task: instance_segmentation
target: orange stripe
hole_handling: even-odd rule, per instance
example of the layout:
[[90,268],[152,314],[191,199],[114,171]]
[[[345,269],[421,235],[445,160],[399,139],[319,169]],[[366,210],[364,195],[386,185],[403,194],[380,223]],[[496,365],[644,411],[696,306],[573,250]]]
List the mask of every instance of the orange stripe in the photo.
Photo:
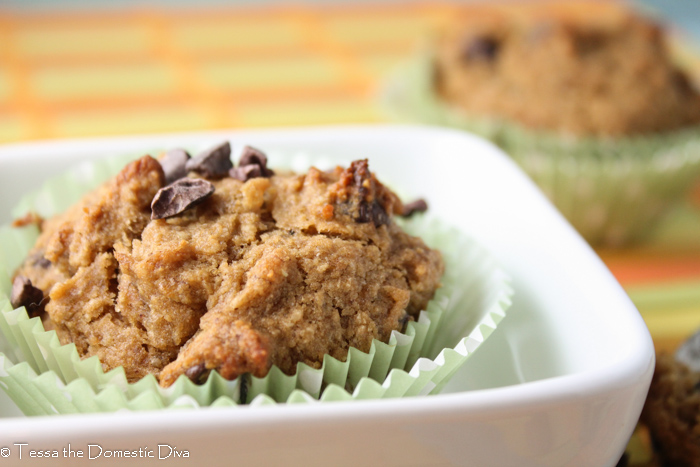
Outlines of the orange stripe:
[[[212,105],[218,107],[227,107],[238,102],[255,102],[268,103],[277,100],[289,100],[293,99],[302,100],[323,100],[336,97],[356,96],[363,101],[367,99],[368,90],[361,85],[345,84],[335,84],[320,88],[291,88],[236,91],[230,90],[218,91],[210,97]],[[140,107],[182,103],[202,103],[207,100],[203,95],[193,96],[187,93],[180,93],[180,95],[164,96],[113,96],[104,96],[97,98],[91,98],[69,99],[58,102],[42,104],[43,112],[52,113],[100,109],[107,113],[114,108]],[[26,104],[22,106],[23,110],[27,108]]]
[[[372,43],[361,43],[342,46],[330,44],[331,40],[313,30],[314,35],[319,36],[314,42],[304,47],[300,47],[294,44],[249,44],[244,47],[231,47],[223,44],[218,48],[208,48],[196,51],[196,54],[181,50],[177,52],[183,56],[192,55],[191,60],[198,62],[228,59],[232,60],[265,59],[289,58],[296,55],[303,56],[311,52],[327,52],[329,59],[346,59],[343,57],[371,54],[390,54],[408,56],[415,51],[419,42],[418,38],[404,42],[397,42],[376,44]],[[102,66],[127,65],[131,66],[159,61],[166,59],[162,54],[149,50],[137,51],[110,51],[104,52],[86,51],[79,54],[29,56],[25,55],[22,58],[24,64],[31,70],[39,70],[45,68],[65,68],[85,66],[97,67]],[[168,28],[173,26],[168,24]]]
[[181,96],[184,100],[202,103],[209,113],[212,127],[219,127],[235,126],[235,121],[228,117],[229,113],[225,112],[216,96],[199,80],[196,72],[196,65],[189,56],[172,45],[172,25],[160,15],[143,15],[142,20],[148,25],[153,35],[155,51],[177,71],[177,78],[179,82]]
[[699,206],[700,208],[700,182],[696,183],[689,196],[690,201],[695,205]]
[[677,253],[671,252],[603,252],[599,252],[601,258],[617,279],[623,286],[654,283],[673,282],[671,281],[700,279],[700,252]]
[[31,125],[31,139],[38,139],[49,137],[46,115],[41,108],[41,104],[35,100],[29,84],[29,71],[22,60],[14,52],[13,32],[15,27],[13,23],[0,18],[0,54],[0,60],[9,75],[13,88],[11,104],[17,112],[27,119]]
[[35,25],[43,25],[47,27],[58,26],[84,25],[88,23],[97,24],[112,24],[132,21],[140,15],[159,16],[165,19],[192,19],[201,20],[214,19],[219,20],[225,16],[254,20],[262,18],[294,16],[300,14],[319,14],[325,17],[345,17],[375,15],[383,15],[392,16],[397,14],[421,16],[427,13],[452,14],[459,11],[473,9],[471,5],[456,5],[450,2],[442,1],[431,2],[425,1],[399,5],[387,4],[353,4],[349,2],[342,4],[315,4],[237,5],[227,7],[181,8],[172,5],[167,9],[141,8],[117,9],[106,12],[94,11],[53,11],[49,13],[40,11],[22,12],[15,11],[11,12],[0,10],[0,21],[11,20],[20,26]]

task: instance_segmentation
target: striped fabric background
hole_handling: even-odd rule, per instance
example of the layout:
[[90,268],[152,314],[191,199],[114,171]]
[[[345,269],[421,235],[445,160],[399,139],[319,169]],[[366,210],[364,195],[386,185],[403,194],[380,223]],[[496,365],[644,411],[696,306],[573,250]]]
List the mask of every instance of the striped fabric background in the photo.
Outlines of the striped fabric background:
[[[465,4],[452,2],[386,3],[313,2],[297,4],[238,2],[232,7],[222,2],[207,2],[205,7],[193,9],[191,2],[81,1],[64,2],[6,0],[0,4],[0,143],[27,140],[224,128],[302,125],[384,121],[375,99],[384,77],[414,51],[422,39]],[[658,350],[670,351],[700,326],[700,183],[694,195],[673,212],[645,244],[621,250],[598,251],[636,304],[649,327]],[[700,3],[695,0],[647,0],[642,8],[654,8],[684,32],[684,62],[700,77],[700,61],[694,57],[693,39],[700,44]]]

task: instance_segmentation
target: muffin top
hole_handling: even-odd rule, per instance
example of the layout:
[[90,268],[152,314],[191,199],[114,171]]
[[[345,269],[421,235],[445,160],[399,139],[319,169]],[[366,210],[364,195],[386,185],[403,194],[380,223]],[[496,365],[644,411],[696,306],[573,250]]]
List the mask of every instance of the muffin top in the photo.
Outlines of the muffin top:
[[399,198],[376,179],[365,159],[325,172],[312,168],[305,174],[275,174],[266,167],[265,155],[247,147],[239,167],[231,168],[228,152],[222,145],[203,160],[189,159],[181,151],[160,161],[146,156],[127,165],[119,174],[64,213],[41,223],[41,235],[15,276],[16,297],[42,291],[46,325],[55,329],[62,343],[74,342],[82,357],[98,355],[106,371],[122,365],[130,382],[152,373],[167,387],[183,374],[198,382],[214,369],[230,380],[244,373],[265,376],[272,364],[293,375],[299,362],[320,368],[325,354],[344,360],[350,346],[368,352],[373,338],[387,342],[392,330],[397,330],[426,306],[438,286],[444,267],[440,253],[402,231],[391,216],[407,213]]
[[558,3],[472,7],[451,21],[437,39],[434,61],[437,90],[444,99],[473,116],[485,116],[515,121],[529,128],[554,131],[577,136],[620,136],[646,134],[677,129],[700,122],[700,96],[686,75],[674,65],[667,49],[662,31],[656,24],[613,2],[563,2]]

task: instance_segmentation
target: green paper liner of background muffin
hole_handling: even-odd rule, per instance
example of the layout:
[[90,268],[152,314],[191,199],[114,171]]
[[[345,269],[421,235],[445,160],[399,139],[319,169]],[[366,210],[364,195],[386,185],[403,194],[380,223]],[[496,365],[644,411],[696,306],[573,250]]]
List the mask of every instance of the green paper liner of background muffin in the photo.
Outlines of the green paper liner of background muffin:
[[[274,365],[265,378],[256,378],[246,374],[229,382],[214,371],[204,384],[197,385],[183,375],[169,388],[160,387],[155,377],[150,375],[132,384],[128,383],[122,367],[104,373],[97,357],[80,359],[74,344],[61,345],[55,331],[46,332],[39,317],[29,318],[24,308],[13,309],[9,300],[12,273],[33,245],[39,233],[36,225],[19,228],[0,226],[0,335],[0,385],[26,415],[40,415],[199,407],[273,404],[278,402],[301,403],[404,397],[437,393],[468,358],[493,331],[505,315],[512,293],[508,278],[496,264],[489,254],[460,232],[422,214],[406,220],[397,219],[408,232],[421,237],[430,246],[442,250],[446,268],[441,287],[416,321],[408,323],[404,334],[394,330],[387,344],[375,339],[368,354],[351,347],[345,363],[326,354],[321,370],[299,363],[294,376],[287,376]],[[95,187],[118,171],[133,157],[127,156],[87,163],[49,181],[38,191],[22,200],[14,213],[18,217],[30,210],[46,217],[62,211],[79,199],[84,192]],[[313,162],[307,155],[294,157]],[[292,160],[290,166],[299,166]]]
[[380,95],[382,107],[391,119],[403,122],[416,122],[462,129],[491,140],[508,154],[525,171],[584,238],[593,244],[619,245],[642,238],[665,211],[682,199],[700,175],[700,125],[664,133],[618,138],[574,137],[526,128],[513,122],[472,116],[442,100],[435,90],[432,53],[423,50],[390,77]]

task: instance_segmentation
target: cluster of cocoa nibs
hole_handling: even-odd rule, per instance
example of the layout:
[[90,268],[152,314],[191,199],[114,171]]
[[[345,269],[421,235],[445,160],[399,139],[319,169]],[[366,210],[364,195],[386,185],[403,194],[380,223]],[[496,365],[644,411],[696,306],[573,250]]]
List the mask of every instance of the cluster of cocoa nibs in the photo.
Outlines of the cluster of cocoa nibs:
[[151,219],[162,219],[174,216],[197,205],[212,195],[215,189],[214,185],[207,180],[187,177],[188,172],[194,172],[207,179],[220,179],[228,176],[244,182],[252,178],[263,177],[271,177],[275,173],[267,167],[267,157],[262,151],[248,146],[244,147],[237,168],[231,161],[231,147],[229,142],[224,142],[200,153],[195,157],[191,157],[184,149],[173,149],[164,154],[159,161],[163,169],[167,185],[156,193],[151,204]]

